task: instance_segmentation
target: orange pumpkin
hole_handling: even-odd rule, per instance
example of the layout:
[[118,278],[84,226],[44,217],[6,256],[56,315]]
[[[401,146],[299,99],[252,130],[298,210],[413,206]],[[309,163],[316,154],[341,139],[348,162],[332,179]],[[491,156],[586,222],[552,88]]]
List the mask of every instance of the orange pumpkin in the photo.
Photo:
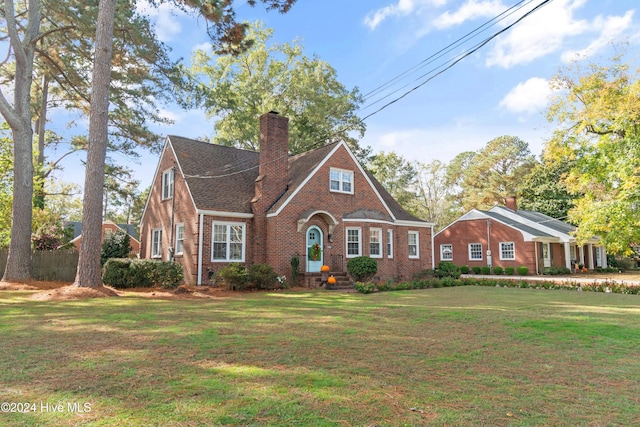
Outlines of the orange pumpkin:
[[327,265],[322,265],[321,267],[321,271],[323,272],[327,272],[330,271],[330,267]]
[[327,283],[331,285],[335,285],[336,283],[336,278],[332,275],[328,278]]

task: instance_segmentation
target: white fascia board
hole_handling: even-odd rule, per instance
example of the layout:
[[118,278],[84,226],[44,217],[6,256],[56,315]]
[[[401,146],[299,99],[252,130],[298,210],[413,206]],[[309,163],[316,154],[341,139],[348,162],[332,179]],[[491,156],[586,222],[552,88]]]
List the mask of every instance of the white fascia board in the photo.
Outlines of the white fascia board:
[[267,215],[267,217],[273,217],[277,216],[317,172],[334,154],[342,145],[351,157],[356,166],[364,177],[369,185],[394,221],[397,220],[396,219],[392,212],[382,198],[364,170],[357,160],[354,155],[344,141],[340,141],[310,173],[282,205],[278,209],[276,212]]
[[396,225],[402,226],[419,227],[427,228],[431,228],[435,225],[433,223],[425,222],[414,221],[404,220],[398,220],[393,223]]
[[209,210],[197,209],[197,214],[200,214],[210,216],[225,217],[238,218],[247,219],[255,217],[252,213],[230,212],[220,211]]

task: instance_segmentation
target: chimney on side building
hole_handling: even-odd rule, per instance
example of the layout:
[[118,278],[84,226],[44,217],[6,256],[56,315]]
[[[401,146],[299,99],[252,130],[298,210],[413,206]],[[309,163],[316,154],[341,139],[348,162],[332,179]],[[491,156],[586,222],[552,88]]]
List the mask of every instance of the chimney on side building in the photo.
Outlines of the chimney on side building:
[[517,200],[516,196],[510,196],[506,198],[505,203],[505,204],[507,208],[512,210],[515,211],[517,210]]

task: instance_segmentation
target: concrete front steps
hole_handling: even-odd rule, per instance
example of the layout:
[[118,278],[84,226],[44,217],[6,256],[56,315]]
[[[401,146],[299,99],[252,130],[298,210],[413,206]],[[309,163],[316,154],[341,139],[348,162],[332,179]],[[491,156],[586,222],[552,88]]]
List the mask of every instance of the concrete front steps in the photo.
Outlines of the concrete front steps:
[[322,282],[322,278],[321,273],[304,273],[304,280],[305,286],[313,288],[325,288],[329,290],[351,290],[355,289],[355,285],[348,274],[349,273],[343,272],[333,272],[329,275],[333,275],[336,280],[336,284],[332,285],[326,284],[325,286]]

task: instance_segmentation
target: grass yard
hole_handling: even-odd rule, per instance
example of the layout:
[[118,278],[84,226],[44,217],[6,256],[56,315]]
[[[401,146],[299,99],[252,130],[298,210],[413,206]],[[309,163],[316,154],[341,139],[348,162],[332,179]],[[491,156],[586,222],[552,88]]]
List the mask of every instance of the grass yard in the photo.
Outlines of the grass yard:
[[430,425],[507,426],[585,426],[640,425],[640,296],[581,292],[472,287],[457,287],[365,295],[318,291],[239,294],[222,298],[183,300],[148,299],[135,296],[47,302],[30,300],[30,291],[0,291],[0,403],[0,425],[7,426],[406,426]]

